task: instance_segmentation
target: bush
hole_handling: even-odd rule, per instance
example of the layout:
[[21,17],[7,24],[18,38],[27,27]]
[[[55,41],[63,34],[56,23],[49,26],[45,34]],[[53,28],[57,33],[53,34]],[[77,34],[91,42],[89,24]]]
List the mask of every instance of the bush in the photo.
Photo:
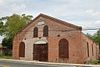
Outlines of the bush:
[[100,61],[100,60],[90,60],[89,63],[92,64],[98,64]]

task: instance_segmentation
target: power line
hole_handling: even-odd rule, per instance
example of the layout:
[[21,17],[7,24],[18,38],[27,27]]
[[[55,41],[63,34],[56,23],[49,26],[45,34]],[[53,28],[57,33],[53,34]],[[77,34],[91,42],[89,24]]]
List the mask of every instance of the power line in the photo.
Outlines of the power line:
[[100,28],[84,28],[81,30],[99,30]]

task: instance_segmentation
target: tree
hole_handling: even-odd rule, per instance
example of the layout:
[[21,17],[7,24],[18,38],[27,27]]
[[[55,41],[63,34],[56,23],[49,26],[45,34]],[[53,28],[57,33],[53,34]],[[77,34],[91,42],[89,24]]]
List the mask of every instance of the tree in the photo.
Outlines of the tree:
[[87,33],[86,36],[93,40],[98,44],[100,45],[100,29],[93,35],[91,35]]
[[6,38],[3,39],[2,44],[3,46],[9,49],[13,49],[11,48],[12,46],[12,40],[15,34],[19,31],[26,25],[27,25],[32,18],[32,16],[30,15],[26,15],[24,14],[20,15],[14,14],[12,16],[8,16],[0,18],[0,35],[2,35]]
[[100,29],[99,29],[96,34],[93,35],[92,38],[94,41],[100,45]]
[[19,31],[27,24],[29,24],[27,23],[31,20],[32,16],[28,15],[27,16],[24,14],[20,15],[22,16],[15,14],[11,15],[13,16],[7,17],[7,20],[5,26],[6,32],[5,30],[5,35],[8,37],[12,37]]

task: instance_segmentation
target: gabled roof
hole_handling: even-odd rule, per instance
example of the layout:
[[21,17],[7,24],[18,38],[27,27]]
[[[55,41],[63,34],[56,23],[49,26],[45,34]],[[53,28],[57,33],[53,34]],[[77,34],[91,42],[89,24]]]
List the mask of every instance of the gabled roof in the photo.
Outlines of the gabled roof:
[[63,24],[70,27],[77,29],[82,29],[80,28],[82,27],[78,26],[75,25],[64,21],[50,16],[43,14],[38,15],[41,16],[45,18],[47,18],[57,22],[58,23]]
[[31,24],[37,19],[40,17],[41,17],[45,18],[50,19],[57,22],[58,23],[65,25],[69,27],[75,28],[77,30],[81,30],[82,28],[82,27],[74,25],[75,24],[71,24],[69,23],[56,18],[43,14],[40,13],[38,16],[31,21],[29,22],[31,23],[29,23],[20,31],[18,33],[25,29],[25,28]]

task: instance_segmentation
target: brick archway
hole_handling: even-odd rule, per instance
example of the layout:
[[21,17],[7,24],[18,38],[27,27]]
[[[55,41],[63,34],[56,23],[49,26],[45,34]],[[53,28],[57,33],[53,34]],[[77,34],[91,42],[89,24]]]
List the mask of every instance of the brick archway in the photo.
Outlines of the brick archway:
[[21,42],[19,46],[19,57],[25,57],[25,43],[23,42]]
[[69,58],[69,47],[68,40],[64,39],[61,39],[59,42],[59,58]]

